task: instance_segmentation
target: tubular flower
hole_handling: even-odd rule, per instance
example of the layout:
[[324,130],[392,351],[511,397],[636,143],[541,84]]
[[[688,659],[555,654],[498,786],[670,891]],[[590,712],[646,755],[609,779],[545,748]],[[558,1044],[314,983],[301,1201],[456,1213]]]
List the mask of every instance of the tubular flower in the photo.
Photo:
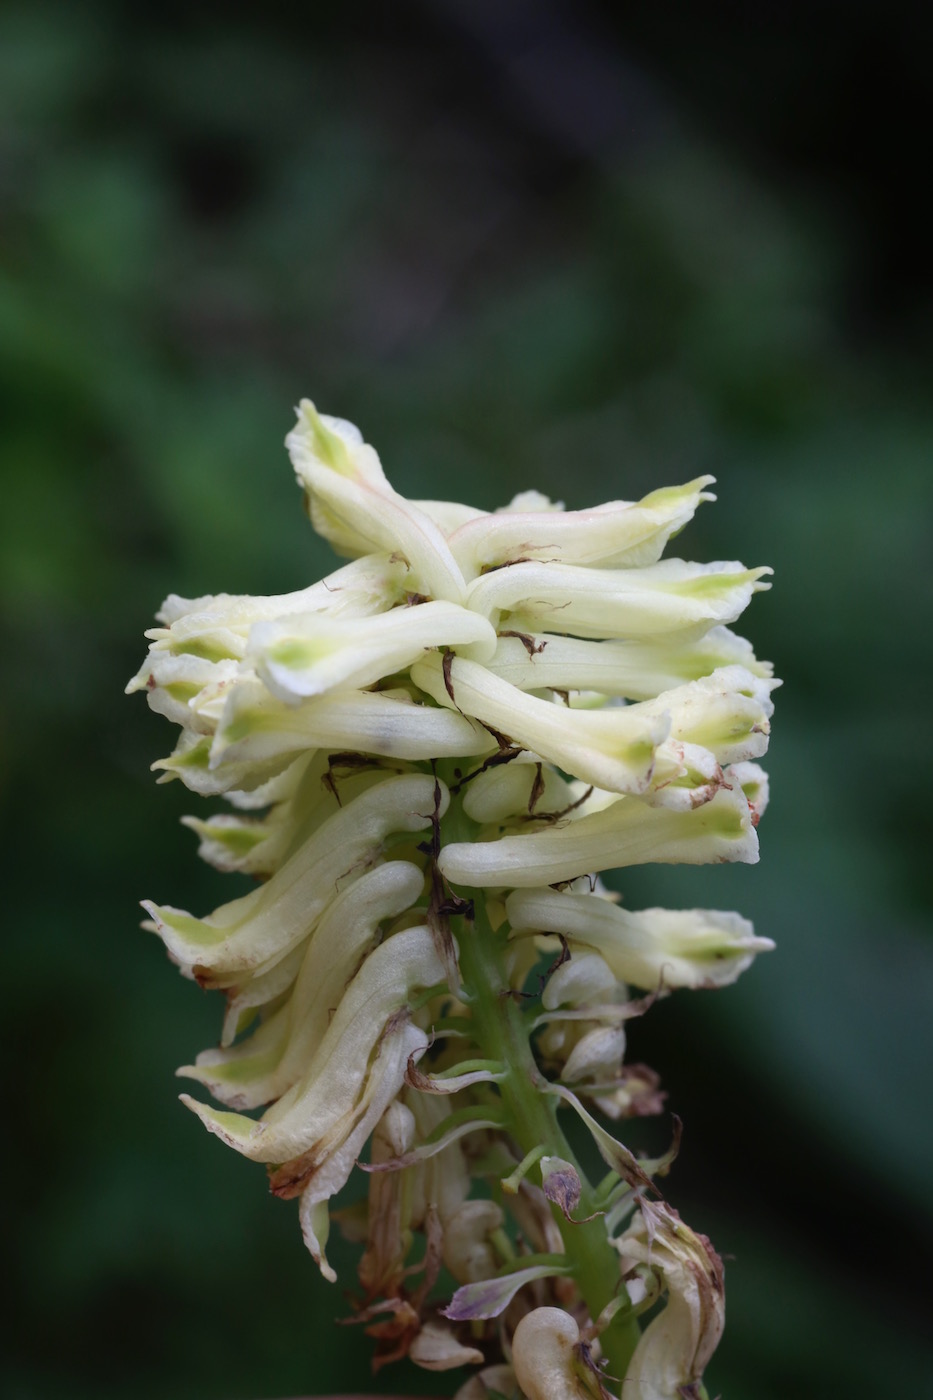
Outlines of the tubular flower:
[[[712,1248],[655,1195],[676,1153],[642,1161],[599,1121],[660,1111],[664,1098],[653,1070],[627,1060],[627,1022],[673,990],[726,987],[772,944],[737,914],[715,910],[623,910],[598,873],[640,863],[758,861],[757,825],[767,802],[767,778],[758,764],[767,747],[775,680],[731,627],[770,571],[661,557],[709,493],[709,476],[629,502],[570,512],[531,491],[497,512],[400,497],[356,428],[303,402],[287,444],[313,527],[350,561],[310,588],[275,597],[167,598],[141,669],[128,686],[181,728],[175,751],[153,767],[226,808],[186,820],[210,865],[256,878],[255,888],[202,917],[146,900],[148,922],[184,975],[226,996],[221,1041],[179,1071],[222,1105],[181,1097],[212,1134],[266,1168],[273,1193],[298,1200],[303,1240],[329,1280],[330,1203],[358,1164],[370,1175],[368,1203],[334,1213],[344,1234],[364,1245],[356,1318],[376,1340],[376,1364],[405,1355],[430,1371],[476,1366],[461,1395],[638,1396],[659,1400],[702,1394],[701,1373],[722,1332],[722,1269]],[[594,1186],[578,1164],[561,1125],[568,1108],[590,1132],[609,1174]],[[447,1301],[437,1295],[442,1267],[458,1286]]]

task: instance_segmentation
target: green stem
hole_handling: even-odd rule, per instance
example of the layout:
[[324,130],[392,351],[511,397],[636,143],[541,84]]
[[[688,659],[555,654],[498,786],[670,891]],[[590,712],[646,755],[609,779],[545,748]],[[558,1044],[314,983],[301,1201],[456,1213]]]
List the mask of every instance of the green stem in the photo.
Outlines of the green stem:
[[[595,1210],[595,1192],[578,1162],[557,1120],[555,1099],[541,1092],[542,1078],[533,1056],[526,1021],[506,977],[504,961],[505,941],[490,925],[481,891],[462,891],[474,897],[475,920],[456,919],[462,979],[470,1000],[476,1042],[482,1055],[508,1066],[508,1072],[497,1085],[508,1117],[508,1129],[523,1155],[544,1147],[544,1152],[570,1162],[578,1173],[582,1187],[578,1211],[580,1223],[567,1220],[556,1206],[551,1206],[574,1277],[593,1320],[620,1293],[619,1255],[608,1240],[603,1217],[583,1220]],[[641,1332],[631,1305],[621,1307],[599,1338],[609,1375],[622,1380]],[[442,824],[442,842],[473,840],[478,827],[464,814],[459,799],[454,797]]]

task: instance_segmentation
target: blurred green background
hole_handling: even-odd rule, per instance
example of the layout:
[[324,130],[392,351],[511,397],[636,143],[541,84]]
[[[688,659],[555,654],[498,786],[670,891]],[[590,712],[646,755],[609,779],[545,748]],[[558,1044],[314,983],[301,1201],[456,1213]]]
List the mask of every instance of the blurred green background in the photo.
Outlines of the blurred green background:
[[[715,472],[719,494],[683,538],[685,556],[774,564],[775,590],[756,599],[742,626],[781,674],[760,867],[635,871],[624,885],[628,902],[739,906],[780,947],[726,993],[673,996],[632,1029],[633,1054],[656,1065],[687,1130],[669,1198],[728,1255],[729,1327],[708,1379],[729,1400],[933,1395],[928,1313],[933,1163],[930,1081],[933,951],[929,924],[931,540],[933,536],[930,215],[923,208],[921,99],[930,11],[906,4],[696,8],[450,0],[339,7],[205,4],[31,3],[0,6],[0,432],[3,441],[0,789],[4,800],[8,1265],[4,1391],[12,1398],[251,1400],[367,1385],[367,1350],[356,1330],[332,1326],[353,1272],[329,1289],[302,1248],[294,1209],[267,1196],[261,1170],[225,1151],[177,1104],[174,1067],[217,1039],[221,1007],[178,978],[155,940],[137,930],[142,895],[204,912],[228,895],[176,819],[197,801],[177,786],[155,788],[147,766],[174,743],[168,725],[121,691],[143,655],[142,631],[166,592],[290,591],[331,567],[306,523],[281,443],[299,395],[361,424],[399,490],[494,505],[532,484],[576,507]],[[376,1385],[443,1394],[446,1384],[401,1367]]]

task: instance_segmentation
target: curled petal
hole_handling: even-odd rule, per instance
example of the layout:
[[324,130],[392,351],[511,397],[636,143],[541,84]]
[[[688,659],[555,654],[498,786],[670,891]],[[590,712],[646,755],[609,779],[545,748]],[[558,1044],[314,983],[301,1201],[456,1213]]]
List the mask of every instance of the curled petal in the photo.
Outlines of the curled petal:
[[503,1063],[495,1061],[473,1061],[458,1065],[436,1074],[425,1074],[413,1066],[407,1076],[407,1082],[420,1092],[443,1095],[450,1095],[477,1084],[498,1082],[507,1077],[509,1071]]
[[[270,876],[292,852],[342,806],[387,775],[375,760],[344,772],[334,768],[329,753],[313,751],[298,758],[276,779],[263,785],[254,793],[227,793],[227,797],[236,810],[231,814],[218,813],[204,820],[188,816],[180,820],[202,837],[198,855],[220,870],[236,870],[259,876]],[[261,816],[251,815],[259,808],[267,808]],[[340,778],[339,793],[335,773]]]
[[239,662],[231,659],[215,661],[191,654],[177,654],[152,648],[137,675],[127,684],[126,693],[145,690],[150,708],[183,728],[206,734],[213,733],[214,721],[196,709],[195,703],[208,688],[221,690],[235,682],[239,669]]
[[[225,795],[235,810],[232,814],[219,813],[205,819],[188,816],[181,818],[182,823],[196,832],[201,839],[198,855],[220,870],[237,870],[261,876],[271,875],[293,849],[296,834],[308,835],[339,806],[332,788],[327,785],[328,758],[326,754],[311,753],[299,756],[279,775],[252,792],[230,792]],[[357,790],[369,784],[364,781]]]
[[668,1205],[643,1202],[640,1215],[618,1243],[624,1259],[647,1265],[660,1276],[667,1291],[667,1304],[642,1335],[626,1373],[624,1394],[636,1400],[675,1400],[678,1396],[697,1395],[703,1372],[722,1335],[725,1309],[722,1262],[706,1237],[691,1231]]
[[[625,1118],[652,1116],[662,1113],[667,1095],[659,1088],[660,1078],[656,1072],[644,1064],[623,1064],[610,1075],[606,1083],[578,1083],[575,1087],[588,1098],[602,1114],[615,1121]],[[646,1165],[645,1169],[651,1175],[656,1175],[656,1168]]]
[[244,1155],[261,1162],[290,1164],[278,1169],[273,1185],[279,1194],[294,1194],[327,1156],[331,1142],[340,1141],[358,1123],[363,1103],[368,1110],[378,1082],[395,1084],[376,1116],[377,1120],[403,1084],[409,1055],[420,1055],[427,1046],[428,1036],[399,1013],[415,990],[438,981],[443,973],[427,928],[414,928],[397,934],[370,954],[347,989],[300,1079],[257,1121],[236,1113],[216,1111],[185,1096],[181,1097],[211,1131]]
[[418,592],[455,602],[463,602],[465,584],[462,574],[449,549],[443,533],[427,514],[395,492],[385,477],[378,457],[353,424],[325,415],[319,415],[311,401],[302,400],[297,423],[285,440],[299,482],[305,489],[315,530],[329,540],[338,552],[354,556],[384,550],[400,554],[409,565]]
[[275,1194],[291,1196],[302,1186],[299,1215],[304,1241],[325,1277],[332,1281],[337,1277],[325,1258],[328,1202],[345,1184],[370,1134],[398,1092],[402,1062],[419,1051],[419,1031],[402,1017],[399,1022],[388,1030],[379,1050],[363,1094],[352,1116],[334,1124],[328,1133],[298,1159],[273,1172],[270,1183]]
[[660,776],[643,795],[645,801],[655,806],[662,806],[679,811],[690,811],[710,801],[726,782],[723,771],[713,754],[707,748],[675,739],[669,739],[659,747],[657,770]]
[[[390,778],[368,790],[333,815],[296,851],[264,885],[201,919],[171,907],[144,903],[172,957],[201,976],[208,972],[216,985],[235,985],[243,973],[267,966],[287,954],[310,931],[344,878],[370,864],[390,831],[422,831],[431,824],[435,798],[435,780],[422,774]],[[442,811],[446,809],[448,793],[440,784]]]
[[196,1065],[183,1068],[177,1073],[205,1084],[216,1098],[237,1109],[252,1108],[277,1098],[297,1080],[326,1032],[334,1008],[338,1006],[363,957],[370,951],[378,923],[402,913],[421,895],[424,874],[411,863],[396,861],[377,866],[336,896],[320,920],[309,943],[290,998],[253,1036],[234,1047],[199,1054]]
[[756,826],[767,808],[769,800],[769,786],[768,775],[757,763],[749,762],[732,763],[727,772],[727,779],[732,785],[738,784],[742,789],[752,811],[752,822]]
[[669,717],[671,734],[673,738],[709,751],[721,765],[760,757],[767,749],[770,728],[769,720],[774,709],[769,695],[776,682],[758,677],[738,665],[718,669],[708,676],[666,692],[651,701],[640,704],[636,710],[646,714],[663,714]]
[[262,763],[250,762],[230,763],[219,769],[210,769],[212,737],[188,730],[183,730],[172,754],[167,758],[155,761],[151,766],[152,770],[161,772],[158,782],[163,783],[179,778],[190,790],[202,796],[220,795],[235,790],[239,793],[266,787],[270,782],[283,775],[296,761],[294,753],[280,754]]

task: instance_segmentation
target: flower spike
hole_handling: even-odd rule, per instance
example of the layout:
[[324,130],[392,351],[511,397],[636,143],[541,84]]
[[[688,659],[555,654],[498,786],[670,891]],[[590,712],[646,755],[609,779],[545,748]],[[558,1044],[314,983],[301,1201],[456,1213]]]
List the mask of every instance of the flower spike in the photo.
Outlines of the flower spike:
[[[660,1193],[680,1141],[655,1160],[640,1159],[623,1140],[626,1117],[661,1112],[666,1096],[653,1069],[628,1059],[628,1023],[674,991],[728,987],[773,945],[735,912],[700,909],[627,911],[599,881],[599,873],[642,863],[755,862],[769,787],[763,770],[777,681],[733,626],[770,570],[662,557],[710,492],[711,477],[574,512],[530,490],[491,514],[454,502],[405,500],[355,426],[302,403],[287,445],[314,529],[351,561],[294,594],[165,599],[144,662],[127,687],[180,729],[175,751],[153,767],[225,807],[185,819],[206,862],[260,883],[203,917],[147,900],[148,922],[184,975],[226,995],[220,1042],[178,1072],[222,1105],[181,1097],[206,1128],[243,1156],[265,1165],[273,1194],[297,1201],[302,1238],[326,1278],[336,1278],[325,1251],[333,1224],[362,1247],[356,1320],[374,1340],[376,1367],[403,1356],[436,1373],[472,1367],[457,1400],[499,1393],[535,1400],[667,1400],[704,1395],[701,1376],[723,1330],[723,1265],[707,1239],[686,1227]],[[569,1116],[588,1133],[608,1174],[591,1182],[563,1130]],[[367,1173],[368,1201],[331,1209],[357,1164]]]

